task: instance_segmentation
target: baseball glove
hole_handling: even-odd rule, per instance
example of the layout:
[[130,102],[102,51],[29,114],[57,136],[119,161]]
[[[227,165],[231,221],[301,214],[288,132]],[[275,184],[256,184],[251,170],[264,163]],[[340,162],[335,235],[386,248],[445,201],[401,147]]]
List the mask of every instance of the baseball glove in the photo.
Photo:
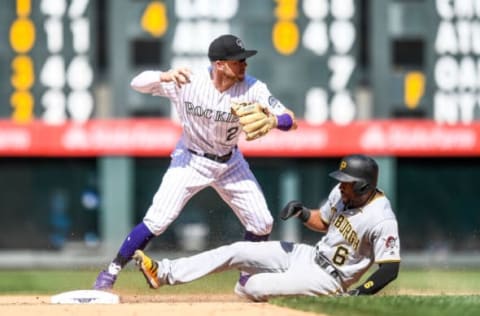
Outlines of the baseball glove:
[[271,129],[275,127],[277,122],[275,115],[271,114],[268,110],[263,108],[259,103],[247,103],[243,102],[241,103],[232,103],[231,110],[232,114],[236,115],[239,119],[239,121],[242,126],[242,128],[246,135],[246,140],[249,141],[256,139],[268,133]]

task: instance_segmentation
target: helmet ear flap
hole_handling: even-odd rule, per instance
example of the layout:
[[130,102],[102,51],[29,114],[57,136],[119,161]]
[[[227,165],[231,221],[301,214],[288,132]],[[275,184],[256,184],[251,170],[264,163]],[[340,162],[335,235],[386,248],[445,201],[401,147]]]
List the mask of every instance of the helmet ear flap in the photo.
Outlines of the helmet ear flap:
[[362,181],[356,181],[353,185],[353,191],[358,195],[362,195],[371,190],[371,185],[365,181],[361,180]]

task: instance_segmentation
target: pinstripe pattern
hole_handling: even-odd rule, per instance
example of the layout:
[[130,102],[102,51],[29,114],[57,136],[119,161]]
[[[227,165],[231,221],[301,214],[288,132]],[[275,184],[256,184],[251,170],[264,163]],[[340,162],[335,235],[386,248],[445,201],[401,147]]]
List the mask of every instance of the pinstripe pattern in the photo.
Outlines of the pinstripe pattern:
[[[241,128],[237,118],[230,113],[231,102],[257,102],[268,107],[272,113],[279,114],[285,112],[285,107],[273,97],[264,83],[250,76],[246,76],[244,82],[238,82],[225,92],[220,92],[213,86],[208,70],[204,73],[191,75],[191,83],[178,88],[174,83],[162,83],[158,81],[159,72],[144,72],[134,79],[136,91],[169,98],[174,106],[183,127],[183,133],[172,155],[171,165],[165,174],[144,219],[145,224],[154,234],[159,235],[176,219],[189,199],[207,186],[213,187],[224,201],[231,207],[247,231],[260,235],[269,234],[272,228],[273,220],[260,187],[243,156],[236,147],[241,133]],[[227,163],[220,163],[198,155],[192,154],[189,149],[201,154],[206,153],[222,156],[234,151],[232,157]]]
[[[174,106],[184,129],[183,141],[187,147],[201,153],[205,152],[221,156],[229,153],[238,142],[241,130],[238,120],[230,111],[232,101],[241,102],[257,102],[268,107],[272,113],[279,114],[285,112],[285,107],[279,102],[272,104],[272,96],[266,85],[252,76],[246,76],[244,81],[237,83],[226,91],[220,92],[213,86],[208,71],[202,74],[192,75],[191,83],[179,88],[172,83],[164,83],[148,81],[144,84],[150,88],[137,91],[151,93],[157,96],[164,96],[169,98]],[[142,81],[137,78],[133,80]]]

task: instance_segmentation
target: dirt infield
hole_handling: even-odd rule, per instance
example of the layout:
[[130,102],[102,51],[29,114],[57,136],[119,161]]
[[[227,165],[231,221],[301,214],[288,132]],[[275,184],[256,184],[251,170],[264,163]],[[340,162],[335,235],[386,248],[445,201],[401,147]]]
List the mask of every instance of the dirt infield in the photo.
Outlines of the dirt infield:
[[[302,312],[265,303],[253,303],[233,295],[214,295],[210,294],[200,295],[196,294],[174,295],[138,295],[117,293],[120,297],[121,303],[114,305],[89,304],[79,305],[72,305],[68,304],[60,305],[50,303],[50,296],[24,295],[26,296],[0,295],[0,315],[31,316],[41,316],[86,315],[93,316],[100,315],[113,316],[157,314],[161,315],[178,316],[182,315],[193,316],[299,316],[326,316],[323,314]],[[464,295],[480,295],[478,292],[466,292],[426,291],[401,290],[387,295]]]
[[109,316],[130,315],[161,315],[178,316],[182,315],[195,316],[226,316],[309,316],[318,315],[275,306],[267,303],[253,303],[240,299],[233,295],[180,295],[170,296],[166,295],[152,296],[121,295],[121,304],[111,305],[58,305],[50,304],[50,296],[0,296],[0,315],[11,315],[20,316],[33,315],[37,316],[84,315],[105,315]]

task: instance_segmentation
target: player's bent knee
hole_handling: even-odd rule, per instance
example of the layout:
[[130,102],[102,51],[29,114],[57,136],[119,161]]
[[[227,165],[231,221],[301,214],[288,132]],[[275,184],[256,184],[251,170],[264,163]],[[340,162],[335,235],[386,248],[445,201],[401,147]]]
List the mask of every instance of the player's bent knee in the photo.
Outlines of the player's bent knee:
[[264,235],[270,234],[272,232],[273,226],[273,219],[272,217],[271,221],[266,222],[264,230],[264,233],[265,231]]
[[272,217],[270,216],[260,225],[259,225],[254,229],[251,232],[256,235],[259,236],[269,235],[271,232],[273,228],[273,223],[274,221]]
[[252,280],[247,281],[247,282],[243,288],[243,291],[248,298],[256,302],[263,302],[268,301],[268,297],[269,297],[262,288],[262,284],[260,284],[254,280],[250,279]]
[[158,236],[163,233],[166,229],[166,226],[162,225],[164,224],[157,223],[154,221],[144,217],[143,222],[148,229],[156,236]]

